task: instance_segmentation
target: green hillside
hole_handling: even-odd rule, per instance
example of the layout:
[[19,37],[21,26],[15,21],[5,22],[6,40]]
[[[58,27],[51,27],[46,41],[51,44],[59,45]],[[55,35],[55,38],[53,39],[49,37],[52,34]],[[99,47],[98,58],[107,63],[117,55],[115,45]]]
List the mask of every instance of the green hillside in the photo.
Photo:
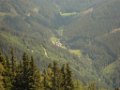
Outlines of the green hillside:
[[[120,45],[119,46],[120,35],[119,30],[120,24],[119,26],[120,20],[119,21],[120,11],[119,13],[120,5],[120,1],[118,0],[109,0],[111,1],[107,1],[101,4],[99,4],[95,6],[94,5],[89,8],[93,8],[93,11],[88,11],[91,9],[86,9],[85,13],[81,12],[79,16],[77,16],[77,19],[73,20],[70,24],[64,27],[63,38],[70,46],[72,48],[81,49],[85,55],[87,54],[93,60],[94,60],[95,65],[101,69],[106,69],[108,65],[111,68],[112,68],[111,64],[113,64],[113,66],[113,68],[115,64],[112,63],[116,62],[118,59],[120,50],[118,49]],[[111,72],[110,77],[114,74],[110,68]],[[119,69],[119,65],[118,67],[115,69]],[[116,80],[118,79],[120,78],[116,78]]]
[[[42,70],[50,63],[54,61],[58,62],[61,65],[65,63],[69,63],[75,79],[79,79],[82,83],[86,84],[90,82],[95,82],[100,87],[110,88],[108,89],[119,87],[119,82],[114,81],[120,79],[116,76],[114,76],[114,73],[120,74],[119,72],[119,65],[116,66],[116,63],[119,62],[119,52],[120,52],[118,48],[120,47],[119,42],[119,29],[120,19],[119,21],[120,11],[119,13],[120,5],[119,7],[120,1],[118,0],[74,0],[76,1],[70,0],[60,0],[62,1],[54,0],[5,0],[7,1],[1,0],[0,3],[0,48],[2,49],[3,53],[9,55],[10,49],[14,47],[16,56],[20,61],[23,52],[26,52],[35,57],[35,61],[38,67]],[[108,75],[109,73],[109,77],[107,77]]]

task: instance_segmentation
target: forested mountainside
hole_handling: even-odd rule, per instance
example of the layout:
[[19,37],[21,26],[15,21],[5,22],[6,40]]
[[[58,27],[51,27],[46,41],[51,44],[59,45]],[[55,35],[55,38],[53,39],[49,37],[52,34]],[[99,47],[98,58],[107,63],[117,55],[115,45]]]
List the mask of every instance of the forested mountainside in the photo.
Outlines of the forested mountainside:
[[120,57],[119,53],[120,43],[119,44],[120,37],[119,33],[120,29],[120,11],[119,13],[120,5],[120,1],[118,0],[61,0],[0,0],[0,48],[2,49],[3,53],[9,56],[10,48],[14,48],[16,56],[18,59],[18,61],[21,60],[22,52],[26,52],[35,57],[35,62],[40,69],[43,70],[47,67],[48,64],[54,61],[58,62],[61,66],[65,63],[69,63],[71,70],[73,73],[73,78],[78,79],[84,84],[88,84],[90,82],[95,82],[98,87],[109,88],[109,90],[115,88],[120,87]]
[[[0,50],[0,78],[0,89],[3,90],[99,90],[108,90],[104,88],[102,88],[97,86],[95,82],[92,82],[86,85],[79,81],[80,80],[74,79],[73,80],[73,75],[70,68],[69,64],[64,64],[60,67],[57,62],[54,61],[52,65],[51,62],[47,67],[47,68],[42,71],[39,70],[34,61],[34,59],[32,55],[31,57],[26,53],[24,53],[21,60],[19,62],[17,59],[14,53],[13,49],[12,48],[11,53],[9,58],[6,54],[5,56]],[[117,90],[118,90],[118,88],[114,89]]]

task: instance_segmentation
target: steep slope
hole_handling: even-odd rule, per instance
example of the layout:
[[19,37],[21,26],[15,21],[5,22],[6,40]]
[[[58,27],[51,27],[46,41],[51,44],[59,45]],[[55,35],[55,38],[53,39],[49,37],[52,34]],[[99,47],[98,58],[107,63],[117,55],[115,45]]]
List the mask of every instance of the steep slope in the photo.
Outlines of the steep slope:
[[[106,68],[111,64],[115,65],[116,64],[112,64],[117,61],[119,57],[119,55],[120,49],[119,51],[120,45],[119,46],[120,35],[119,30],[120,24],[119,26],[120,20],[119,21],[120,11],[119,13],[120,5],[120,1],[118,0],[112,0],[106,1],[100,4],[96,4],[94,7],[94,5],[87,9],[83,12],[82,11],[78,17],[77,15],[77,19],[73,20],[74,21],[70,24],[62,28],[64,29],[63,34],[63,38],[71,48],[81,49],[84,54],[88,54],[91,59],[94,60],[95,65],[100,69],[102,69]],[[111,72],[110,77],[112,77],[113,76],[115,72]],[[119,69],[119,65],[118,67],[115,69]],[[118,74],[120,74],[119,72]]]
[[50,0],[53,2],[58,5],[56,5],[61,11],[66,12],[79,12],[91,6],[91,5],[95,5],[96,3],[100,3],[106,0],[73,0],[75,1],[71,0]]
[[[85,82],[87,82],[93,80],[97,81],[97,79],[99,76],[94,68],[94,66],[92,66],[92,61],[89,57],[80,55],[79,52],[79,50],[70,50],[66,48],[64,44],[59,40],[52,30],[53,28],[54,30],[54,22],[52,22],[55,14],[58,13],[53,4],[53,3],[46,1],[48,0],[41,1],[43,0],[18,0],[20,1],[13,0],[10,0],[6,1],[1,1],[0,4],[0,46],[4,52],[4,53],[9,52],[12,47],[14,48],[19,59],[20,59],[21,53],[25,51],[26,52],[35,56],[36,56],[36,61],[39,67],[45,67],[47,64],[48,63],[54,60],[55,60],[61,63],[65,63],[69,62],[71,65],[72,70],[75,72],[75,76]],[[59,46],[59,44],[63,44],[63,46]],[[48,6],[47,8],[44,6]],[[63,47],[64,45],[64,48],[61,47]]]
[[[119,41],[119,17],[120,13],[118,11],[120,7],[119,8],[119,4],[120,2],[117,0],[110,0],[112,1],[105,2],[101,5],[99,5],[92,7],[86,11],[84,11],[84,13],[86,12],[86,15],[79,14],[81,15],[76,18],[78,19],[74,21],[69,25],[64,27],[64,31],[63,33],[64,39],[72,46],[70,47],[81,48],[86,48],[90,46],[91,47],[95,45],[101,45],[103,44],[103,49],[104,47],[110,49],[111,49],[113,50],[106,50],[112,53],[111,54],[113,53],[113,56],[116,57],[115,53],[116,54],[114,50],[116,50],[115,47],[117,46],[114,46],[108,47],[108,43],[110,46],[110,42],[105,41],[107,39],[109,41],[111,41],[111,45],[114,41],[115,43],[113,44],[119,45],[117,40],[113,40],[112,37],[115,37],[116,34],[116,39],[117,37]],[[109,40],[106,38],[110,38]],[[105,42],[107,43],[105,44],[104,44]],[[119,53],[118,50],[117,53]],[[113,49],[111,48],[115,48]],[[118,46],[117,47],[118,49]]]
[[[16,51],[16,54],[19,58],[24,51],[35,56],[38,66],[42,68],[47,66],[46,65],[50,62],[54,60],[58,61],[60,63],[70,63],[72,69],[74,73],[74,77],[79,79],[85,83],[95,81],[100,85],[105,86],[109,85],[109,87],[114,86],[113,81],[109,78],[113,76],[112,72],[111,70],[108,79],[107,77],[107,73],[104,72],[109,69],[109,65],[117,61],[118,57],[118,52],[115,51],[119,45],[110,45],[114,41],[116,44],[116,39],[117,37],[119,42],[118,34],[113,32],[119,32],[119,22],[118,18],[113,19],[114,14],[118,16],[120,15],[117,11],[119,8],[119,0],[109,0],[111,1],[105,0],[77,0],[73,1],[69,0],[63,0],[59,1],[53,0],[5,0],[7,1],[1,0],[0,3],[0,47],[5,53],[10,50],[11,47],[14,47]],[[114,39],[108,39],[113,37],[114,34]],[[106,16],[109,17],[110,18],[106,18]]]

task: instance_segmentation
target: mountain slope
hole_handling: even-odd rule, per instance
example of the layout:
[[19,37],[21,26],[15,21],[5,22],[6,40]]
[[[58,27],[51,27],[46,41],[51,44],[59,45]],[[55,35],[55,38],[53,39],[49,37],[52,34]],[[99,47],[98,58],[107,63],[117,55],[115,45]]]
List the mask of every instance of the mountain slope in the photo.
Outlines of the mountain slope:
[[[118,18],[112,18],[120,15],[117,11],[119,8],[119,0],[92,0],[91,2],[88,0],[76,0],[71,2],[71,0],[64,0],[60,1],[52,0],[14,0],[8,0],[6,1],[2,0],[0,3],[0,47],[5,53],[9,51],[11,47],[15,47],[14,48],[19,59],[22,52],[27,52],[35,56],[37,65],[42,68],[47,66],[48,63],[55,60],[61,63],[70,63],[72,69],[75,74],[73,76],[79,79],[85,83],[89,82],[96,81],[99,85],[112,87],[113,86],[117,88],[118,84],[113,85],[113,80],[109,79],[114,75],[111,70],[108,78],[106,73],[104,72],[110,68],[111,68],[116,72],[111,66],[115,66],[117,61],[119,57],[119,50],[116,48],[119,48],[119,33],[115,33],[119,31],[119,22]],[[72,7],[75,6],[77,7]]]
[[[119,17],[120,15],[120,11],[119,13],[120,5],[119,7],[120,1],[118,0],[111,0],[107,1],[107,0],[101,4],[94,5],[84,11],[85,13],[81,12],[81,14],[75,18],[78,18],[72,21],[71,24],[70,24],[62,28],[64,29],[63,34],[63,39],[68,43],[71,48],[77,48],[81,49],[84,54],[88,54],[91,59],[94,60],[95,65],[100,69],[105,69],[111,64],[115,65],[116,64],[112,64],[117,61],[119,57],[119,52],[120,52],[119,48],[120,48],[119,42],[120,38],[119,27],[120,27],[119,23],[120,23]],[[115,74],[111,72],[111,77]],[[119,65],[116,69],[118,70],[119,69]],[[118,79],[120,78],[116,78],[116,80]],[[119,72],[118,74],[120,74]],[[119,86],[118,84],[117,86]]]

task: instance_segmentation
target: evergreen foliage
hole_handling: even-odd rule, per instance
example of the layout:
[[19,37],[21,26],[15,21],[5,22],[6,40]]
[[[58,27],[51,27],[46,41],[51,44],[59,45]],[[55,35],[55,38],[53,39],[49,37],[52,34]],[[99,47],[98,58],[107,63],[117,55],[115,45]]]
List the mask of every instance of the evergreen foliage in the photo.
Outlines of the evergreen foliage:
[[[62,89],[62,81],[65,82],[63,79],[62,74],[62,72],[60,68],[56,62],[54,62],[52,66],[52,64],[49,64],[47,69],[46,69],[42,74],[35,64],[33,57],[29,58],[28,54],[26,53],[24,53],[21,61],[16,64],[15,57],[13,49],[11,51],[11,57],[10,59],[7,55],[5,59],[3,55],[2,54],[1,52],[0,55],[0,70],[1,68],[0,75],[0,90],[64,90],[66,89]],[[73,89],[68,89],[71,90]]]
[[3,74],[5,69],[4,68],[4,64],[3,66],[4,59],[1,52],[0,53],[0,90],[5,90],[4,85],[4,79]]
[[11,57],[13,58],[9,58],[8,56],[5,57],[0,51],[0,90],[99,90],[96,87],[95,83],[91,84],[87,87],[83,84],[79,84],[79,81],[76,81],[72,76],[72,72],[70,68],[69,64],[65,64],[61,67],[59,66],[57,62],[53,62],[53,64],[49,64],[47,68],[42,72],[40,72],[40,71],[36,65],[35,66],[35,61],[33,57],[28,57],[30,56],[26,53],[23,54],[22,61],[21,59],[18,63],[18,60],[16,65],[15,57],[14,59],[15,55],[12,50],[11,53]]

